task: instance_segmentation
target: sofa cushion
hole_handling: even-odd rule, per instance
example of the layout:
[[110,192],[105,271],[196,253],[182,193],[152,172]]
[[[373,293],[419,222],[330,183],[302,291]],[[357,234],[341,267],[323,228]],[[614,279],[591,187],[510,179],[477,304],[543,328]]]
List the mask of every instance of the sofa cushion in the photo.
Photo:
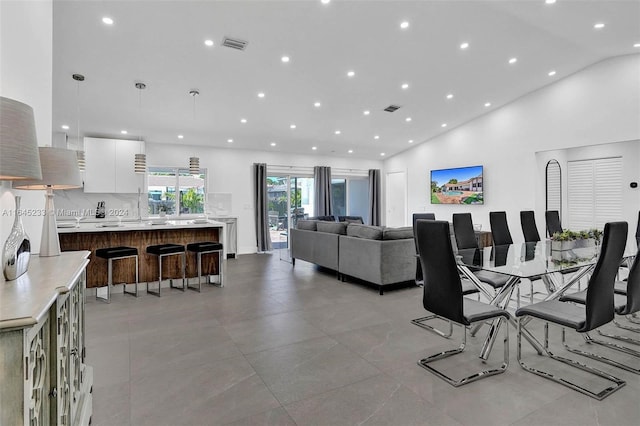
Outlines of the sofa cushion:
[[376,240],[381,240],[383,233],[383,228],[378,226],[363,225],[359,224],[349,223],[347,229],[347,235],[350,236],[360,238]]
[[298,220],[297,225],[297,229],[304,230],[315,231],[317,230],[316,221],[312,220]]
[[383,233],[382,240],[392,240],[413,238],[413,227],[400,227],[398,228],[384,228]]
[[318,221],[316,224],[318,232],[323,232],[337,234],[342,235],[346,235],[346,229],[347,225],[346,223],[332,222]]

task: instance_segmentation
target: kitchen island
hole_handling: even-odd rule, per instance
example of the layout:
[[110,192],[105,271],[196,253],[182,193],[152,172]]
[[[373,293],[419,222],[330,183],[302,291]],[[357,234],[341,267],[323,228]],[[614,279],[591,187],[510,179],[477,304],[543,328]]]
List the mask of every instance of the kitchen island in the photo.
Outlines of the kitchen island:
[[[61,251],[69,251],[86,250],[91,252],[89,264],[87,268],[87,288],[107,286],[107,260],[95,256],[95,250],[102,248],[125,246],[138,248],[139,256],[139,283],[155,281],[158,275],[158,257],[146,255],[146,246],[169,243],[185,245],[191,243],[208,241],[219,242],[224,241],[226,227],[225,223],[210,220],[201,222],[192,220],[143,221],[123,222],[104,221],[97,223],[82,223],[78,226],[62,222],[58,224],[58,229]],[[121,259],[114,265],[113,284],[135,282],[135,259]],[[181,266],[179,256],[171,256],[163,261],[163,278],[181,278]],[[217,268],[218,262],[216,253],[203,258],[203,274],[210,275],[218,274]],[[195,277],[197,273],[195,256],[187,252],[187,277]]]

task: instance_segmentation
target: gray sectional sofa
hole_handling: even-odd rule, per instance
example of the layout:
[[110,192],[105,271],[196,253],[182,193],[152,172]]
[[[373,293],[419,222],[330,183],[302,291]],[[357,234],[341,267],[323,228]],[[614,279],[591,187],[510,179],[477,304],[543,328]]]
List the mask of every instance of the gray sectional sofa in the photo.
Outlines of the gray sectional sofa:
[[291,255],[295,266],[295,259],[307,261],[336,271],[342,280],[351,277],[365,281],[378,286],[381,296],[385,287],[414,281],[416,268],[415,246],[411,227],[397,228],[388,228],[341,222],[305,221],[300,220],[297,229],[290,229]]

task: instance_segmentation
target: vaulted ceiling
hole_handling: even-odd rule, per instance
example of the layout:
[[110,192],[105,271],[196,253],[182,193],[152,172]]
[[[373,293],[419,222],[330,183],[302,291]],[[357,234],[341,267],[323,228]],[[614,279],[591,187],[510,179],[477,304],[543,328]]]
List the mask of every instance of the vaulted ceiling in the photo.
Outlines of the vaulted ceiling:
[[[253,1],[55,1],[54,6],[54,60],[53,131],[83,136],[142,139],[154,143],[200,145],[239,149],[255,149],[373,159],[385,158],[414,146],[604,59],[640,52],[640,2],[636,1],[507,1],[362,1],[345,0]],[[223,46],[224,37],[249,42],[243,51]],[[74,72],[86,76],[80,83],[72,79]],[[146,90],[135,89],[135,82],[145,82]],[[401,106],[396,112],[383,111],[390,105]],[[110,17],[112,24],[102,22]]]

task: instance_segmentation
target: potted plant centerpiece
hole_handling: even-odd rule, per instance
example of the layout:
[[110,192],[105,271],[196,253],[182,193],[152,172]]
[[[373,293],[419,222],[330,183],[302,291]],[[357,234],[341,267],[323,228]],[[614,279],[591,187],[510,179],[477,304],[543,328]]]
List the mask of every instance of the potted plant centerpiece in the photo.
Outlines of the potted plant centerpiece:
[[574,249],[594,247],[599,244],[602,235],[602,231],[595,229],[589,229],[591,230],[579,231],[564,230],[560,233],[554,233],[551,237],[551,245],[552,257],[555,259],[562,260],[575,255],[566,253]]

